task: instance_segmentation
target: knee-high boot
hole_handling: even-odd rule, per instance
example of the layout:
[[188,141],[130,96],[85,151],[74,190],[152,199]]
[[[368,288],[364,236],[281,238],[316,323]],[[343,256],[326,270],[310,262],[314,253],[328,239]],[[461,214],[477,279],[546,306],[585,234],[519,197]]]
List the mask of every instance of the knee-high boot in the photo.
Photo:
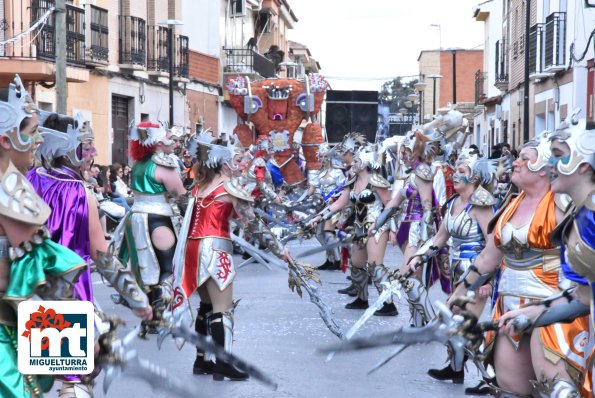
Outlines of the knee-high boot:
[[[368,269],[369,276],[380,295],[383,291],[382,283],[386,281],[388,277],[389,271],[383,264],[377,264],[374,262],[367,265]],[[398,311],[395,305],[392,300],[392,296],[383,303],[383,307],[375,312],[374,315],[379,316],[394,316],[398,315]]]
[[[208,336],[208,326],[209,318],[212,314],[212,310],[213,308],[211,303],[206,303],[201,301],[195,323],[195,330],[199,335]],[[202,374],[212,374],[214,363],[209,359],[205,358],[205,352],[197,348],[197,353],[193,368],[193,373],[197,375]]]
[[[223,347],[226,351],[231,353],[233,337],[233,315],[229,312],[219,313],[212,314],[210,322],[210,331],[214,341],[219,345]],[[220,381],[226,378],[237,381],[246,380],[249,378],[249,374],[225,362],[221,359],[217,357],[213,370],[213,380]]]
[[366,268],[358,268],[352,265],[351,270],[352,283],[355,285],[357,293],[357,298],[352,302],[347,304],[344,308],[351,309],[368,309],[368,273]]

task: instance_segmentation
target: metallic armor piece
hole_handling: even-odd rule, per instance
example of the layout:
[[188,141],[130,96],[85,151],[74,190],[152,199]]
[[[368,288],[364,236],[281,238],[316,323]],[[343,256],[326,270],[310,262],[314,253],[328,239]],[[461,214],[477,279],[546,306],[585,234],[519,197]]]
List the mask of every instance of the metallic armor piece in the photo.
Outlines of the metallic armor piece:
[[82,155],[79,156],[79,148],[84,142],[93,141],[94,139],[93,131],[84,120],[82,114],[78,113],[75,117],[76,127],[70,124],[67,127],[66,133],[43,127],[38,127],[43,139],[42,144],[37,148],[36,153],[38,159],[50,161],[63,156],[67,157],[72,165],[78,167],[83,163]]
[[[390,273],[389,269],[383,264],[369,263],[368,262],[367,266],[369,277],[371,278],[372,282],[377,290],[380,295],[384,289],[382,284],[388,280]],[[385,301],[391,303],[392,301],[392,297]]]
[[[327,245],[327,244],[335,242],[337,239],[334,231],[323,231],[322,234],[317,234],[316,239],[323,245]],[[326,254],[327,258],[330,262],[336,262],[340,261],[339,247],[334,247],[334,248],[326,250]]]
[[469,204],[477,206],[494,206],[497,202],[493,195],[480,185],[472,194],[469,200]]
[[425,163],[421,163],[413,170],[413,174],[425,181],[429,181],[429,182],[433,181],[433,180],[436,170],[434,169],[429,165]]
[[325,201],[340,196],[341,192],[347,181],[347,180],[344,174],[340,169],[334,168],[329,168],[318,171],[313,170],[317,172],[317,176],[313,185],[318,187],[318,191],[324,199]]
[[60,389],[58,394],[58,398],[93,398],[93,389],[91,385],[85,383],[73,382],[69,382],[63,381]]
[[200,267],[199,274],[198,286],[202,286],[210,277],[215,281],[220,291],[222,291],[232,283],[237,273],[234,264],[232,256],[233,246],[231,240],[215,237],[201,238],[198,255]]
[[410,323],[416,327],[421,327],[429,323],[435,316],[435,312],[429,299],[427,290],[420,281],[414,278],[408,278],[405,286],[406,298],[407,302],[409,303],[411,316]]
[[544,378],[537,381],[531,381],[533,388],[533,397],[542,398],[579,398],[580,396],[579,392],[575,385],[565,380],[562,380],[557,377],[552,378]]
[[457,216],[452,216],[450,205],[446,210],[443,222],[451,237],[452,243],[449,250],[449,254],[452,266],[451,267],[453,281],[461,281],[461,276],[465,274],[470,265],[474,263],[475,259],[483,249],[485,245],[484,236],[476,220],[469,216],[470,208],[463,211]]
[[7,217],[27,224],[38,225],[44,225],[51,213],[51,209],[36,193],[34,189],[27,179],[21,174],[10,161],[8,167],[2,177],[0,184],[0,214]]
[[225,181],[223,185],[227,193],[235,198],[249,202],[254,202],[253,198],[240,184],[239,180],[236,178],[232,178],[231,180]]
[[20,131],[20,125],[23,120],[32,116],[33,113],[37,113],[38,111],[29,94],[26,90],[18,74],[14,77],[14,83],[9,83],[8,102],[0,101],[0,135],[6,135],[9,139],[14,149],[20,152],[26,152],[31,148],[33,141],[31,138],[23,136]]
[[131,209],[131,213],[146,213],[164,216],[173,216],[174,212],[170,203],[165,194],[153,195],[135,192],[135,196],[134,203]]
[[[593,264],[595,257],[595,251],[590,243],[585,241],[581,235],[580,226],[577,219],[573,217],[572,222],[567,223],[562,233],[562,238],[564,242],[565,250],[565,259],[575,272],[591,281],[595,281],[595,268]],[[585,207],[578,210],[578,212],[588,211],[595,212],[595,191],[592,191],[587,197],[583,205]],[[577,233],[573,234],[569,233],[573,230]]]
[[351,269],[351,276],[353,285],[356,287],[357,294],[360,299],[364,301],[368,301],[368,278],[369,276],[367,270],[364,268],[360,268],[352,266]]
[[390,183],[383,177],[379,174],[377,173],[372,173],[370,177],[370,183],[373,187],[389,189],[390,187]]
[[130,270],[126,269],[119,259],[115,256],[113,251],[114,247],[112,243],[107,253],[97,251],[97,258],[95,262],[95,269],[124,299],[132,309],[143,309],[149,306],[148,297],[142,292]]
[[544,131],[535,137],[535,141],[531,141],[524,146],[527,147],[534,148],[538,154],[537,159],[533,162],[528,162],[527,165],[528,169],[533,172],[536,172],[544,168],[548,163],[551,156],[550,146],[549,139],[550,131]]
[[571,151],[570,155],[561,159],[556,162],[556,168],[559,173],[566,175],[570,175],[574,173],[581,164],[588,163],[591,167],[595,169],[595,130],[587,130],[587,126],[586,119],[577,119],[580,112],[580,107],[571,114],[567,118],[549,138],[551,140],[557,140],[567,144]]
[[138,141],[144,146],[152,146],[161,143],[167,146],[174,144],[172,140],[167,138],[167,131],[162,125],[155,123],[147,122],[143,122],[138,125],[134,125],[130,127],[129,138],[132,140]]
[[179,165],[175,158],[161,151],[157,151],[152,155],[151,159],[155,164],[168,168],[177,168]]
[[7,236],[3,235],[0,235],[0,261],[9,259],[9,247],[10,245]]

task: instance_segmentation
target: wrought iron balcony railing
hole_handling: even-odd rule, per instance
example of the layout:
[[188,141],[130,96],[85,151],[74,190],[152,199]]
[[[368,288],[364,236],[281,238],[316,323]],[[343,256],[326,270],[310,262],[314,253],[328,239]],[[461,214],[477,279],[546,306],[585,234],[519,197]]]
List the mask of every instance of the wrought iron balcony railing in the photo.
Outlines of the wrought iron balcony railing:
[[149,26],[147,38],[147,68],[149,71],[169,73],[168,42],[168,28],[160,26]]
[[146,66],[146,24],[144,19],[138,17],[121,15],[119,18],[119,24],[120,28],[119,33],[119,63],[122,65],[127,65],[143,67]]
[[265,78],[275,77],[276,76],[274,63],[265,57],[250,49],[224,49],[226,57],[226,63],[224,67],[224,73],[253,74],[257,74]]
[[108,46],[108,36],[109,32],[108,25],[108,10],[92,5],[88,5],[88,15],[90,15],[90,36],[88,39],[89,44],[87,48],[87,62],[107,64],[108,62],[109,51]]
[[565,66],[565,58],[566,50],[565,46],[566,40],[566,12],[555,12],[546,17],[545,32],[544,65],[546,69],[550,68],[563,67]]

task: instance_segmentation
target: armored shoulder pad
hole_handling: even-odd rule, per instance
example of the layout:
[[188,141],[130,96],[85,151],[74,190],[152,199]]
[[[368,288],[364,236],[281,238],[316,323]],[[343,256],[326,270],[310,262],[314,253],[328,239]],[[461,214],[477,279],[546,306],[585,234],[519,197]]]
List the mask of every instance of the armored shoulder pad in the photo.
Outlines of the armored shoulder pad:
[[156,164],[164,167],[171,168],[175,168],[177,167],[177,163],[175,159],[171,156],[167,155],[162,152],[158,152],[154,154],[153,154],[151,160]]
[[31,184],[16,168],[10,161],[9,165],[1,179],[0,184],[0,214],[8,218],[32,225],[44,225],[51,213],[51,209],[36,192]]
[[586,199],[584,203],[583,204],[585,207],[592,211],[595,211],[595,190],[593,191],[592,191],[588,194]]
[[493,195],[488,191],[480,185],[473,193],[469,199],[469,203],[474,206],[491,206],[496,204],[497,202]]
[[370,184],[374,187],[381,188],[388,188],[390,187],[390,183],[383,177],[377,173],[372,173],[369,180]]
[[557,208],[561,210],[563,213],[567,213],[569,209],[573,206],[573,204],[572,200],[569,195],[561,193],[555,193],[554,196],[554,202]]
[[236,178],[233,178],[229,180],[224,182],[223,186],[227,193],[235,198],[249,202],[253,202],[254,200],[252,196],[245,190],[240,186]]
[[490,221],[488,224],[488,233],[492,233],[497,223],[499,218],[502,214],[504,210],[508,205],[512,199],[519,195],[516,193],[512,193],[510,190],[506,197],[505,197],[498,210],[494,216]]
[[415,175],[423,180],[432,182],[431,181],[433,180],[435,173],[436,170],[429,165],[425,163],[422,163],[416,167],[413,171]]

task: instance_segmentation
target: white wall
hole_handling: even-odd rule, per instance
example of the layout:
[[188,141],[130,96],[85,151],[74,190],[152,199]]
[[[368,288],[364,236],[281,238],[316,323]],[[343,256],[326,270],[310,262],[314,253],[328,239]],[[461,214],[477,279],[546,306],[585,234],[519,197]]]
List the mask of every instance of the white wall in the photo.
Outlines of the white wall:
[[[141,113],[148,114],[151,121],[163,121],[167,122],[169,119],[169,91],[167,87],[154,86],[148,83],[145,84],[145,102],[141,104],[139,98],[139,82],[134,80],[128,80],[118,77],[114,77],[110,79],[109,87],[110,101],[110,115],[111,113],[111,95],[119,95],[132,97],[134,102],[133,107],[133,115],[135,121],[140,121],[140,117]],[[184,97],[178,91],[174,91],[174,123],[178,125],[185,125],[185,108]],[[111,117],[110,117],[109,126],[111,131]]]
[[189,37],[189,45],[190,49],[213,56],[220,57],[220,53],[222,45],[219,27],[221,10],[219,2],[212,0],[182,0],[182,21],[184,24],[181,28],[181,33]]

